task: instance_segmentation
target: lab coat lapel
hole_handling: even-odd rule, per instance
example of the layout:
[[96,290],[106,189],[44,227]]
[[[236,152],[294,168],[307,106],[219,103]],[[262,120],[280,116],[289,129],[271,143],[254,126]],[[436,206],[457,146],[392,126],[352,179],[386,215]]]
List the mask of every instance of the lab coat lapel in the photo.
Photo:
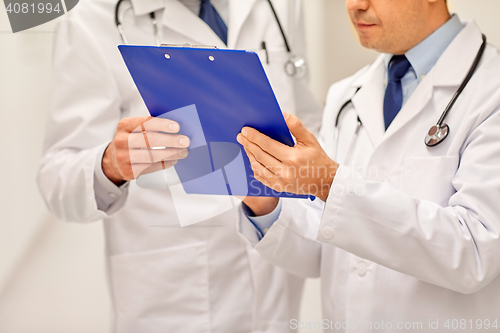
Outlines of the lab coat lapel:
[[[402,129],[418,114],[422,111],[432,98],[435,87],[454,87],[458,88],[466,76],[476,56],[482,42],[480,29],[472,22],[467,24],[439,59],[435,66],[421,82],[416,90],[405,104],[392,123],[383,137],[382,141],[384,142],[394,136]],[[436,109],[436,119],[430,120],[429,126],[433,125],[438,120],[439,116],[444,110],[445,104],[442,109]]]
[[131,0],[132,7],[135,15],[145,15],[158,10],[164,8],[165,5],[164,0]]
[[433,94],[433,86],[431,82],[430,78],[426,77],[419,85],[415,91],[410,97],[403,107],[397,115],[385,133],[382,139],[381,143],[387,140],[391,137],[398,132],[426,106],[430,100]]
[[188,41],[193,41],[198,44],[205,45],[216,46],[220,48],[226,48],[226,46],[213,30],[202,20],[178,0],[165,0],[165,9],[163,12],[163,18],[162,20],[163,26],[187,37]]
[[230,48],[234,48],[238,40],[239,35],[243,25],[250,14],[253,7],[254,7],[256,0],[229,0],[229,13],[228,36],[228,45]]
[[376,147],[384,134],[383,111],[384,81],[384,67],[383,56],[380,56],[370,67],[367,72],[362,75],[351,83],[351,86],[356,89],[362,87],[352,99],[353,105],[372,143],[373,147]]

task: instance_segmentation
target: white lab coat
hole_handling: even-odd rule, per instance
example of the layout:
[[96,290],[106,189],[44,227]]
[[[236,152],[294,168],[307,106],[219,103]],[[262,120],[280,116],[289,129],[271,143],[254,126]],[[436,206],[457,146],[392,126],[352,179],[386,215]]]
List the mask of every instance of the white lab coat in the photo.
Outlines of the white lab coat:
[[[359,73],[332,86],[329,92],[321,133],[325,149],[334,156],[334,124],[341,105],[352,97],[358,87],[362,87],[341,117],[338,158],[341,165],[335,177],[332,189],[323,209],[308,210],[291,200],[285,200],[280,218],[256,247],[264,257],[301,276],[321,276],[324,319],[334,320],[324,327],[337,332],[413,332],[430,331],[429,322],[440,325],[437,332],[456,331],[478,332],[477,326],[487,319],[500,325],[500,208],[500,53],[495,47],[488,45],[479,67],[446,119],[451,131],[449,137],[439,146],[429,149],[424,143],[425,134],[438,119],[469,70],[482,41],[480,32],[475,23],[469,22],[443,54],[409,99],[385,133],[383,119],[384,80],[386,73],[383,55]],[[355,130],[358,115],[363,124],[354,148],[350,166],[342,165]]]
[[[169,190],[150,190],[138,187],[135,181],[121,189],[109,193],[112,204],[104,211],[98,209],[94,190],[95,166],[99,167],[103,151],[113,138],[119,120],[124,117],[144,116],[149,115],[116,47],[122,43],[114,22],[114,0],[89,0],[80,2],[77,7],[61,19],[55,38],[53,84],[45,150],[38,177],[39,188],[50,210],[59,218],[68,221],[87,222],[104,219],[110,288],[116,315],[114,331],[122,333],[181,332],[185,333],[216,332],[285,332],[290,330],[288,320],[297,316],[303,280],[262,261],[256,251],[236,232],[241,206],[214,214],[223,198],[215,196],[189,196],[181,198],[174,204]],[[281,34],[267,2],[260,0],[229,0],[229,48],[256,49],[262,60],[282,109],[305,117],[310,125],[321,120],[321,109],[306,87],[306,80],[293,80],[285,75],[283,68],[288,57]],[[156,11],[162,43],[187,43],[225,47],[212,30],[178,0],[135,0],[135,13],[129,11],[122,21],[131,44],[154,44],[153,28],[148,13]],[[275,4],[296,54],[304,54],[304,47],[300,9],[301,1],[275,0]],[[178,216],[192,212],[213,217],[188,228],[180,228]],[[266,41],[270,64],[266,65],[265,52],[260,49],[262,41]]]

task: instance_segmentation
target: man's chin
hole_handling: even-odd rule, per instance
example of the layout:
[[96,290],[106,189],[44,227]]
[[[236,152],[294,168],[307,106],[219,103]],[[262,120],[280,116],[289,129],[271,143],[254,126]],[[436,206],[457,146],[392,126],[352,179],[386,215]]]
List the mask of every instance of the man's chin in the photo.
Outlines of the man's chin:
[[390,53],[386,51],[387,47],[384,47],[383,43],[381,43],[379,39],[373,38],[369,38],[366,36],[359,35],[358,38],[361,45],[365,48],[376,51],[380,53]]
[[373,40],[371,39],[369,39],[360,35],[359,36],[359,40],[361,45],[364,47],[368,49],[377,50],[377,48]]

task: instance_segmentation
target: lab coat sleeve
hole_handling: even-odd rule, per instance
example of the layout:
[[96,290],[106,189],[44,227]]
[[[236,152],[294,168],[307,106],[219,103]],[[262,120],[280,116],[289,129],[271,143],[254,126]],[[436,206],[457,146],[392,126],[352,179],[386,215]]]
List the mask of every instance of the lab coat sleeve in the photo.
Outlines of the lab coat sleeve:
[[300,277],[319,277],[320,273],[321,249],[321,244],[315,239],[318,229],[320,218],[322,211],[322,203],[317,198],[313,203],[306,199],[294,199],[288,198],[282,199],[283,205],[279,217],[262,239],[255,247],[260,254],[268,261],[279,266],[289,272]]
[[[40,191],[51,212],[61,219],[67,221],[89,222],[110,216],[124,205],[127,195],[127,188],[120,189],[116,194],[114,201],[104,198],[100,202],[106,202],[106,210],[99,209],[95,190],[96,172],[100,170],[101,161],[104,150],[112,139],[121,116],[120,109],[120,95],[113,74],[105,56],[89,32],[81,21],[73,19],[70,12],[61,19],[55,35],[50,106],[43,156],[40,165],[37,180]],[[110,196],[111,191],[100,191]]]
[[[301,120],[307,128],[315,134],[319,132],[321,124],[323,112],[323,108],[316,98],[313,94],[309,86],[308,74],[304,77],[299,79],[294,77],[293,82],[295,96],[296,114]],[[293,36],[292,45],[292,50],[295,55],[306,59],[306,49],[305,34],[303,12],[302,8],[303,4],[301,0],[295,0],[293,5],[289,6],[289,10],[291,11],[292,20],[289,21],[293,23],[289,30],[294,32],[288,35]]]
[[102,169],[102,159],[105,151],[108,145],[102,147],[102,149],[95,160],[96,162],[94,168],[94,186],[95,196],[97,204],[98,209],[102,211],[108,211],[110,207],[126,193],[126,188],[129,186],[130,182],[126,182],[119,186],[115,185],[111,180],[109,180]]
[[327,201],[318,236],[319,241],[335,246],[363,258],[432,284],[465,294],[472,293],[488,285],[500,272],[500,212],[499,208],[500,196],[500,114],[498,109],[472,130],[462,148],[459,166],[452,183],[455,190],[445,208],[431,201],[416,199],[388,183],[367,180],[349,167],[341,166],[336,175]]

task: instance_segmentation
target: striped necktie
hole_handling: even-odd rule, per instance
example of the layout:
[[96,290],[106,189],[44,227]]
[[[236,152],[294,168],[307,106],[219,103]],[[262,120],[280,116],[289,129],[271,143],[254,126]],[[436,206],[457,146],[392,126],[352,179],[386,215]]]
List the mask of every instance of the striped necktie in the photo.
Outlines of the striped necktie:
[[199,16],[206,24],[212,28],[212,29],[227,46],[227,38],[228,30],[226,25],[218,13],[209,0],[201,0],[201,4]]
[[411,66],[411,65],[405,55],[397,55],[392,58],[389,64],[388,75],[388,82],[385,94],[384,103],[384,114],[385,128],[386,131],[402,107],[403,101],[403,93],[401,80],[406,74]]

